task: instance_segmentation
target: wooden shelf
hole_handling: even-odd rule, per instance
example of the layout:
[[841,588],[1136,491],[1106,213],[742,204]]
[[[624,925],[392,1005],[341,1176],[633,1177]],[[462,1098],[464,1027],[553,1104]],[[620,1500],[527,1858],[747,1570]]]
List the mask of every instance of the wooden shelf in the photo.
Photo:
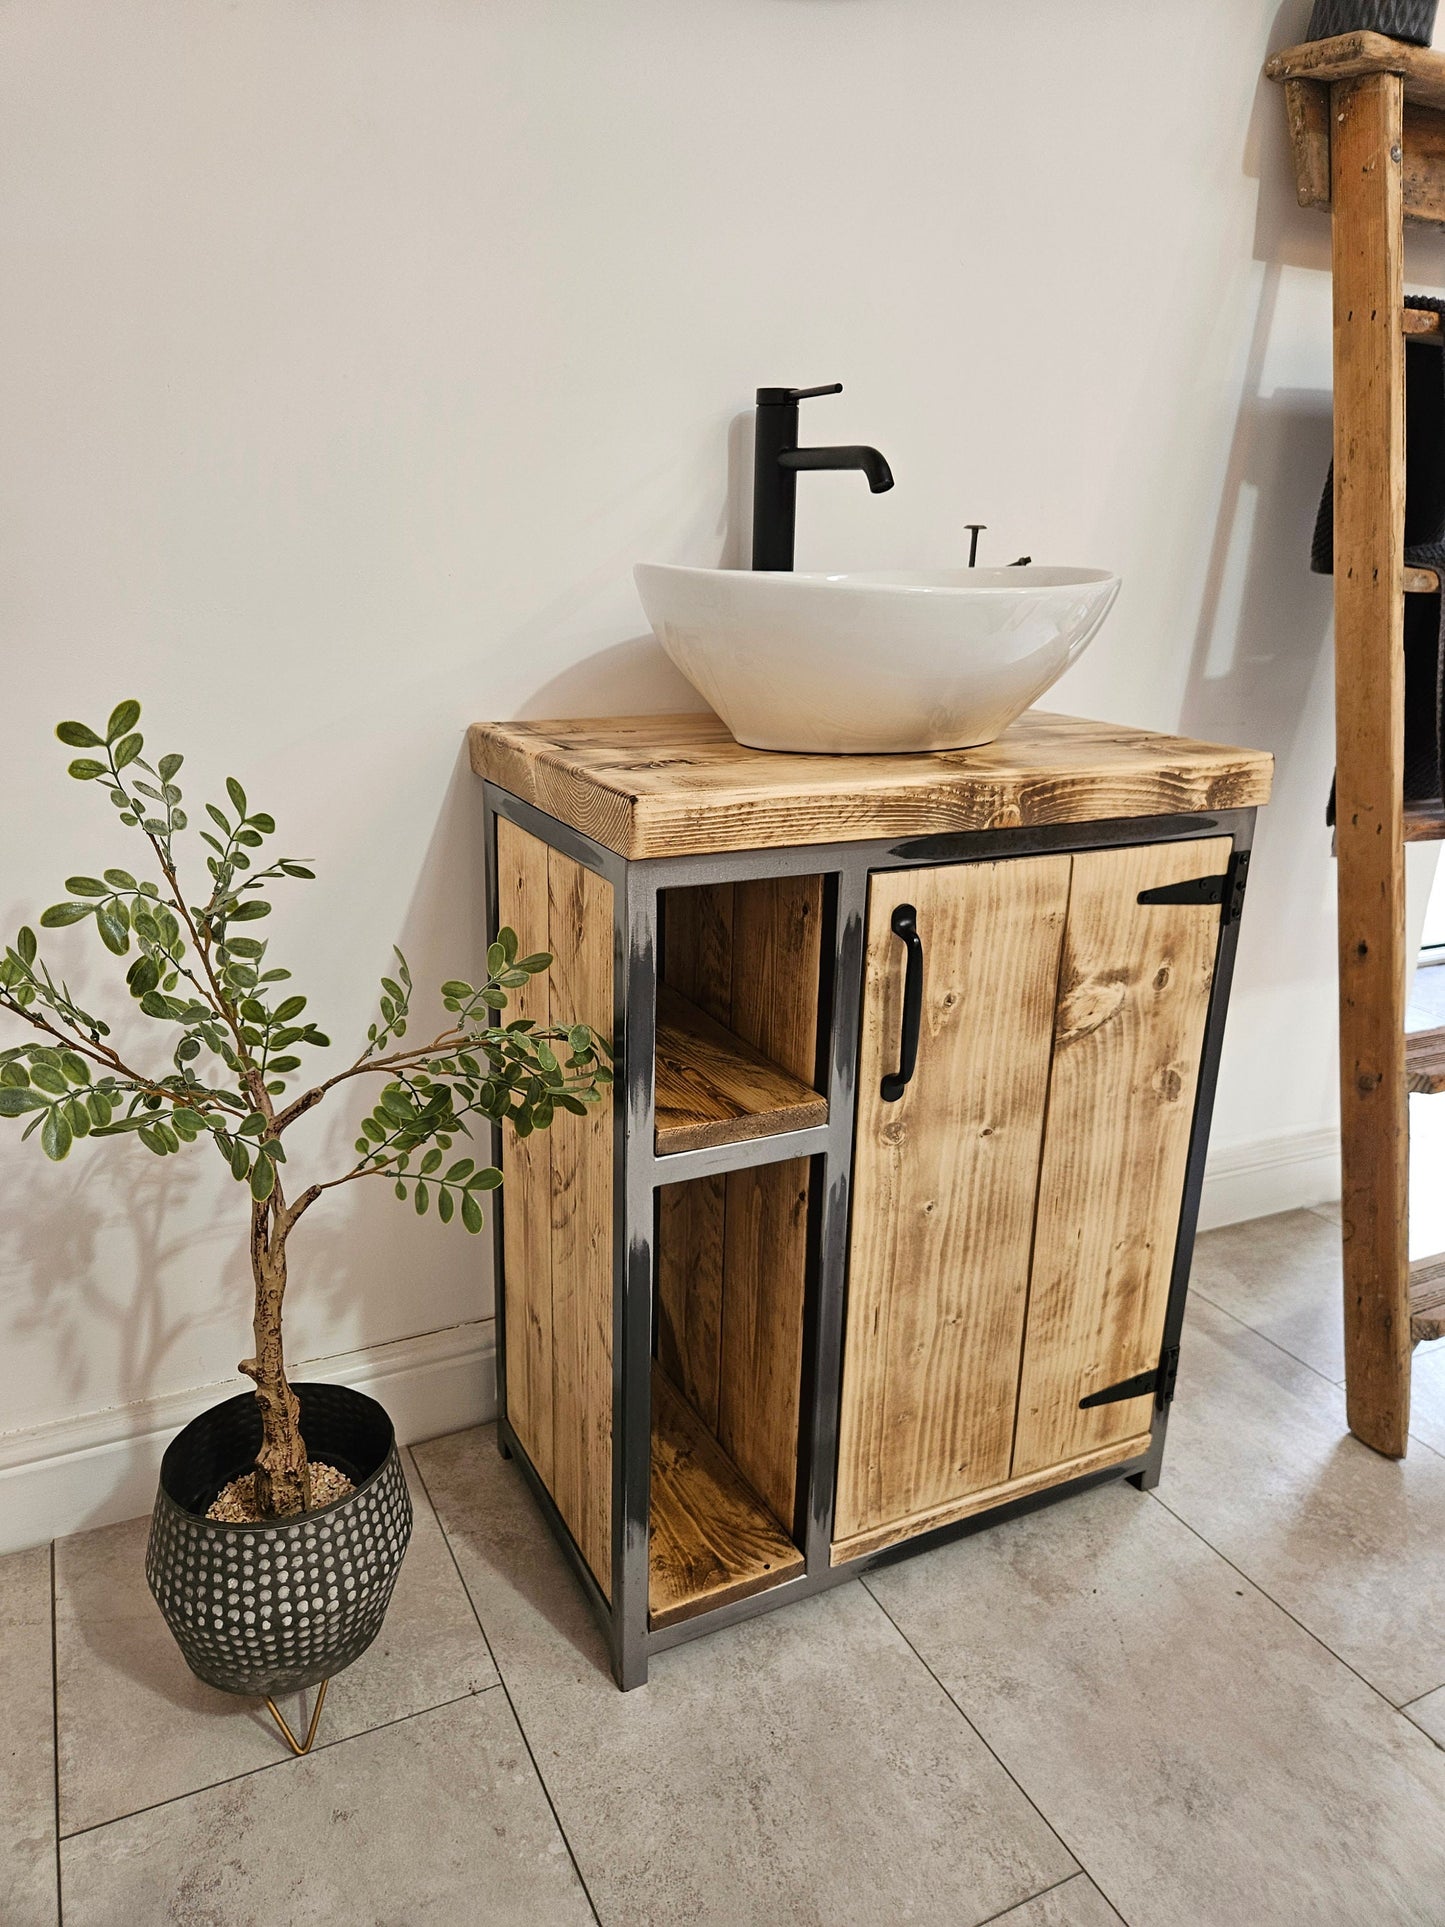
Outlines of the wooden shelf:
[[1410,1267],[1411,1338],[1415,1344],[1445,1337],[1445,1253],[1413,1261]]
[[1437,1094],[1445,1091],[1445,1027],[1409,1033],[1406,1040],[1406,1073],[1408,1090],[1415,1094]]
[[804,1558],[656,1364],[652,1372],[651,1510],[649,1548],[649,1619],[656,1629],[753,1594],[803,1573]]
[[[1400,204],[1406,220],[1445,226],[1445,54],[1364,31],[1283,49],[1266,63],[1266,76],[1283,83],[1296,172],[1298,202],[1303,206],[1328,209],[1331,204],[1331,85],[1377,75],[1398,74],[1402,81]],[[1410,330],[1427,335],[1431,329]]]
[[1405,842],[1445,840],[1445,802],[1407,801],[1404,806],[1403,833]]
[[1377,73],[1398,73],[1403,77],[1405,100],[1427,108],[1445,109],[1445,54],[1371,32],[1357,32],[1300,44],[1279,51],[1266,62],[1265,75],[1275,81],[1305,80],[1322,83],[1358,78]]
[[746,1141],[827,1123],[827,1099],[752,1047],[664,983],[658,990],[656,1058],[656,1153],[662,1155]]

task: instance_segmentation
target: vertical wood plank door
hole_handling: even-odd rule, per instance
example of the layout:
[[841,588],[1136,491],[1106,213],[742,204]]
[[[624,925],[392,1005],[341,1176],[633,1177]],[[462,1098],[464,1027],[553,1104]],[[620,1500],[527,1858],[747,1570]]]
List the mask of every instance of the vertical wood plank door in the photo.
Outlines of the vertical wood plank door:
[[[581,1118],[560,1112],[550,1128],[521,1141],[509,1130],[503,1135],[503,1221],[507,1414],[518,1438],[551,1494],[605,1597],[611,1593],[612,1253],[612,1106],[603,1102]],[[552,968],[515,993],[505,1017],[527,1016],[539,1024],[584,1021],[609,1039],[612,1031],[613,894],[607,881],[502,818],[497,825],[498,919],[518,931],[522,952],[551,951]]]
[[[1060,955],[1068,903],[1071,859],[1065,855],[877,874],[870,886],[834,1542],[916,1515],[1008,1479]],[[882,1098],[881,1079],[897,1069],[905,973],[905,947],[891,928],[892,912],[903,903],[915,905],[924,958],[922,1025],[916,1071],[897,1102]]]
[[1152,1394],[1080,1410],[1082,1397],[1158,1366],[1220,925],[1218,904],[1139,904],[1139,892],[1225,871],[1233,844],[1226,838],[1085,853],[1076,856],[1063,954],[1012,1475],[1016,1479],[1150,1431]]

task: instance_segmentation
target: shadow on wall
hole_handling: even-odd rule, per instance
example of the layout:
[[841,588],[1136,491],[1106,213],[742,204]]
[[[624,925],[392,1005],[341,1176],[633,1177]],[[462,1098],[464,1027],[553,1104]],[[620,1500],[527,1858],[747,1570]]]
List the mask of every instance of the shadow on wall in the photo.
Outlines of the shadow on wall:
[[[1274,920],[1271,942],[1250,957],[1251,980],[1279,984],[1305,977],[1318,967],[1318,944],[1333,941],[1321,924],[1320,864],[1331,848],[1324,812],[1331,779],[1330,733],[1318,720],[1332,712],[1331,582],[1309,570],[1309,549],[1315,514],[1331,455],[1332,413],[1329,389],[1264,388],[1266,365],[1287,273],[1301,270],[1329,277],[1330,223],[1326,213],[1299,207],[1281,89],[1260,75],[1243,161],[1244,173],[1258,182],[1254,257],[1263,264],[1262,283],[1205,581],[1180,727],[1192,735],[1229,741],[1247,726],[1250,742],[1273,749],[1278,759],[1274,799],[1260,821],[1255,875],[1282,904],[1296,897],[1297,913]],[[1275,14],[1269,50],[1297,42],[1306,31],[1310,0],[1291,0]],[[1435,270],[1442,264],[1439,241],[1422,260],[1412,236],[1412,267]]]

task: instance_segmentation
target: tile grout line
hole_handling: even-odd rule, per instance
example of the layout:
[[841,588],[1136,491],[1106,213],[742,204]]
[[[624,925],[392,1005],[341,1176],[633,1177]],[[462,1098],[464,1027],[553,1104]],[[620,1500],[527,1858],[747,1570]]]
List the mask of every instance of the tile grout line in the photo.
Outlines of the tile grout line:
[[63,1927],[63,1900],[61,1874],[60,1768],[58,1689],[58,1650],[56,1572],[56,1541],[52,1539],[49,1546],[49,1588],[52,1682],[52,1763],[55,1851],[55,1903],[57,1927]]
[[1007,1920],[1038,1901],[1080,1879],[1093,1879],[1080,1869],[1021,1901],[1014,1904],[976,1924],[976,1927],[1006,1927]]
[[506,1701],[535,1773],[593,1919],[601,1927],[601,1918],[528,1736],[471,1592],[456,1556],[450,1536],[432,1497],[424,1473],[409,1447],[408,1456],[436,1521],[455,1571],[471,1609],[486,1650],[497,1675],[497,1683]]
[[[287,1752],[270,1761],[244,1770],[73,1830],[63,1837],[66,1843],[138,1817],[265,1773],[297,1764],[297,1757]],[[318,1759],[325,1753],[395,1727],[483,1696],[500,1682],[463,1694],[334,1739],[317,1742],[303,1759]]]
[[[1279,1341],[1208,1296],[1207,1290],[1190,1285],[1189,1299],[1202,1299],[1214,1310],[1244,1331],[1259,1339],[1336,1391],[1343,1392],[1346,1382],[1342,1379],[1333,1379],[1317,1367],[1284,1346]],[[1445,1451],[1411,1430],[1408,1434],[1409,1441],[1438,1458],[1445,1458]]]
[[[1061,1847],[1075,1863],[1075,1872],[1041,1890],[1046,1893],[1085,1873],[1111,1907],[1115,1905],[1081,1857],[1067,1841],[972,1720],[957,1699],[868,1583],[871,1574],[865,1573],[858,1575],[858,1583],[906,1645],[968,1728],[972,1732]],[[1000,1915],[988,1917],[989,1922],[1005,1918],[1010,1911],[1040,1897],[1035,1894],[1026,1896]],[[987,1920],[976,1927],[989,1927]]]
[[[1309,1639],[1353,1676],[1384,1704],[1418,1731],[1424,1732],[1403,1710],[1403,1704],[1415,1704],[1415,1699],[1399,1705],[1301,1620],[1260,1582],[1247,1573],[1201,1531],[1158,1494],[1157,1488],[1144,1495],[1156,1503],[1226,1565],[1252,1589],[1276,1608]],[[1440,1690],[1433,1687],[1426,1692]]]

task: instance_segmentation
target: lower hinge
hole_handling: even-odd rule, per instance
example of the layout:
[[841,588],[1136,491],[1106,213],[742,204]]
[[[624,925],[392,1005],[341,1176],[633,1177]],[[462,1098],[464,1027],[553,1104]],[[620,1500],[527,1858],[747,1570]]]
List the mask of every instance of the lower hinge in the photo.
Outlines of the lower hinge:
[[1079,1401],[1080,1409],[1087,1409],[1142,1396],[1152,1392],[1161,1410],[1169,1404],[1175,1393],[1179,1360],[1179,1345],[1165,1348],[1158,1367],[1116,1383],[1086,1396]]
[[1250,859],[1250,851],[1238,851],[1232,856],[1225,872],[1140,891],[1136,900],[1141,904],[1218,904],[1222,906],[1222,922],[1227,925],[1238,921],[1241,915]]

